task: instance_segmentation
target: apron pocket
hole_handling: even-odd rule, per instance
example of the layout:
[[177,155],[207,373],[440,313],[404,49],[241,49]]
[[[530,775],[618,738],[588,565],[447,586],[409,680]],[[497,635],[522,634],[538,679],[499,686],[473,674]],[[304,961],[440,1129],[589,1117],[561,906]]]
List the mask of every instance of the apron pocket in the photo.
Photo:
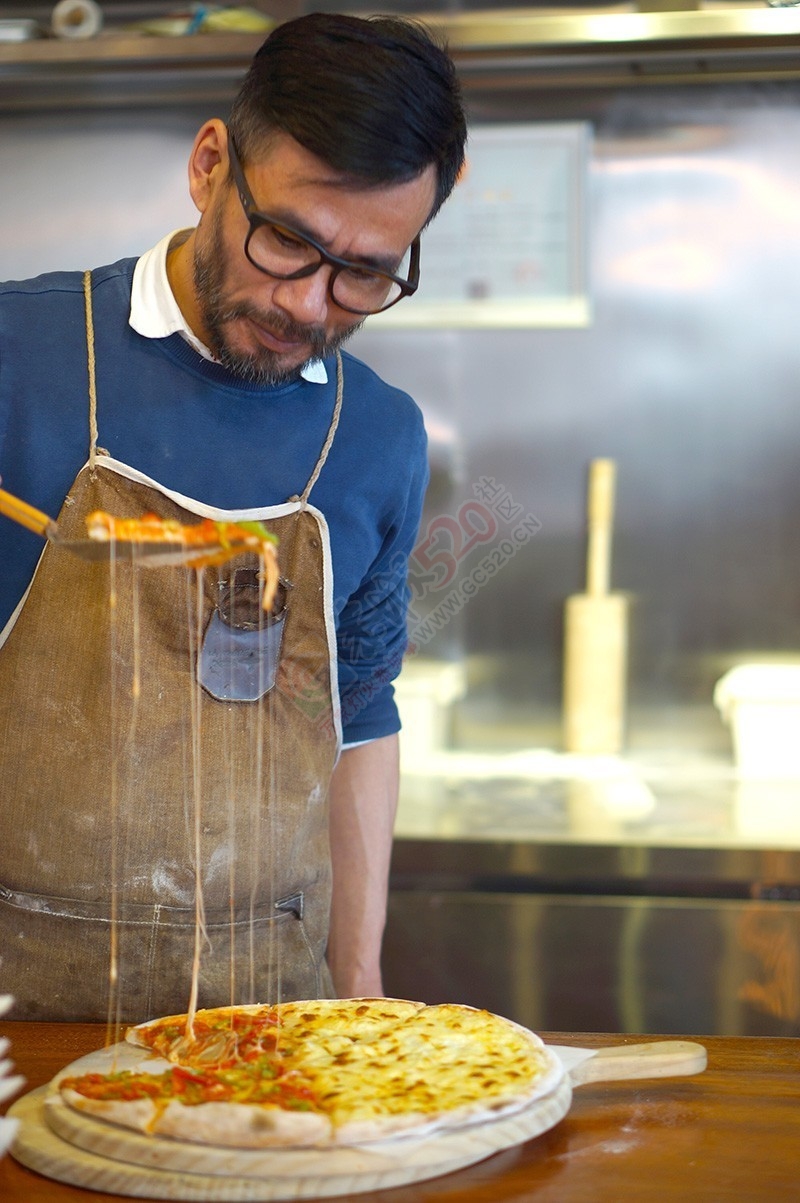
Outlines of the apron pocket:
[[198,682],[214,698],[221,701],[255,702],[265,696],[274,686],[279,660],[285,616],[285,610],[267,625],[253,630],[241,630],[228,626],[215,610],[208,624],[200,654],[198,668]]

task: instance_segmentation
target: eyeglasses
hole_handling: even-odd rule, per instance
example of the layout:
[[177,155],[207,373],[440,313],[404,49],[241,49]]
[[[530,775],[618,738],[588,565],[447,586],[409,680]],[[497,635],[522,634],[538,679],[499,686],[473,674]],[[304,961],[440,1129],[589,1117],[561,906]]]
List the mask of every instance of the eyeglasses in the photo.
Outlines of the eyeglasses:
[[358,315],[367,315],[382,312],[417,290],[419,279],[420,246],[418,237],[413,240],[406,257],[408,261],[407,278],[332,255],[313,239],[257,210],[254,199],[248,186],[232,137],[228,134],[228,149],[233,176],[242,206],[249,223],[244,249],[246,257],[257,269],[276,279],[293,280],[312,276],[323,264],[332,267],[329,283],[329,294],[339,308]]

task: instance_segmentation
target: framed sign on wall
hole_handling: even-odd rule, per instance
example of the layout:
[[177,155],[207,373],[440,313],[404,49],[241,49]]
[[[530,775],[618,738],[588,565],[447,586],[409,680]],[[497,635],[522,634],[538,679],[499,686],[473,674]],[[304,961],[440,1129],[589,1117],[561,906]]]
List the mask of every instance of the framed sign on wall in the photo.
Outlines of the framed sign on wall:
[[487,327],[582,326],[590,322],[587,270],[587,195],[591,131],[587,122],[475,126],[470,132],[465,169],[451,197],[422,237],[420,288],[416,295],[371,320],[373,327]]

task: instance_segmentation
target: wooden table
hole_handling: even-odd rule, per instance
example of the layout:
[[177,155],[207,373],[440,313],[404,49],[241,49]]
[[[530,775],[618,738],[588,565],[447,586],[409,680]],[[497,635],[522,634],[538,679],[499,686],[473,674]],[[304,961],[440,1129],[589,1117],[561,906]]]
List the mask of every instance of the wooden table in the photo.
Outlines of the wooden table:
[[[578,1086],[568,1116],[542,1136],[453,1174],[416,1185],[354,1195],[356,1203],[552,1203],[625,1203],[681,1201],[779,1203],[800,1198],[800,1038],[697,1038],[708,1048],[709,1069],[695,1077]],[[68,1063],[104,1044],[105,1028],[96,1024],[0,1023],[0,1033],[12,1039],[11,1054],[30,1089],[45,1083]],[[100,1203],[121,1197],[63,1185],[24,1169],[8,1155],[0,1163],[0,1199],[5,1203]],[[636,1042],[638,1037],[545,1034],[547,1042],[591,1047]]]

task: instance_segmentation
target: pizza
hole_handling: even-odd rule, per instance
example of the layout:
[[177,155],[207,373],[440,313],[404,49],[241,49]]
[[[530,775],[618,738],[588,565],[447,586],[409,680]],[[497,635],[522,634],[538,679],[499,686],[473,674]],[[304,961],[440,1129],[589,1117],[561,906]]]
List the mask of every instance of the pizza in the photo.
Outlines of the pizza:
[[125,1039],[158,1059],[116,1072],[65,1077],[57,1083],[63,1100],[71,1108],[153,1136],[242,1148],[327,1147],[371,1142],[407,1135],[422,1135],[504,1117],[553,1091],[563,1076],[560,1062],[535,1034],[493,1013],[457,1004],[428,1005],[404,1000],[357,999],[307,1001],[198,1010],[194,1015],[162,1018],[129,1029]]
[[162,544],[172,547],[178,546],[186,550],[188,563],[197,568],[223,563],[236,555],[249,550],[256,552],[262,561],[262,573],[264,581],[263,609],[270,610],[280,581],[276,554],[277,538],[259,521],[242,520],[234,522],[205,519],[193,524],[183,524],[174,519],[164,519],[153,513],[146,513],[139,518],[119,518],[99,509],[90,513],[85,520],[89,539],[102,542],[113,541],[130,544]]

